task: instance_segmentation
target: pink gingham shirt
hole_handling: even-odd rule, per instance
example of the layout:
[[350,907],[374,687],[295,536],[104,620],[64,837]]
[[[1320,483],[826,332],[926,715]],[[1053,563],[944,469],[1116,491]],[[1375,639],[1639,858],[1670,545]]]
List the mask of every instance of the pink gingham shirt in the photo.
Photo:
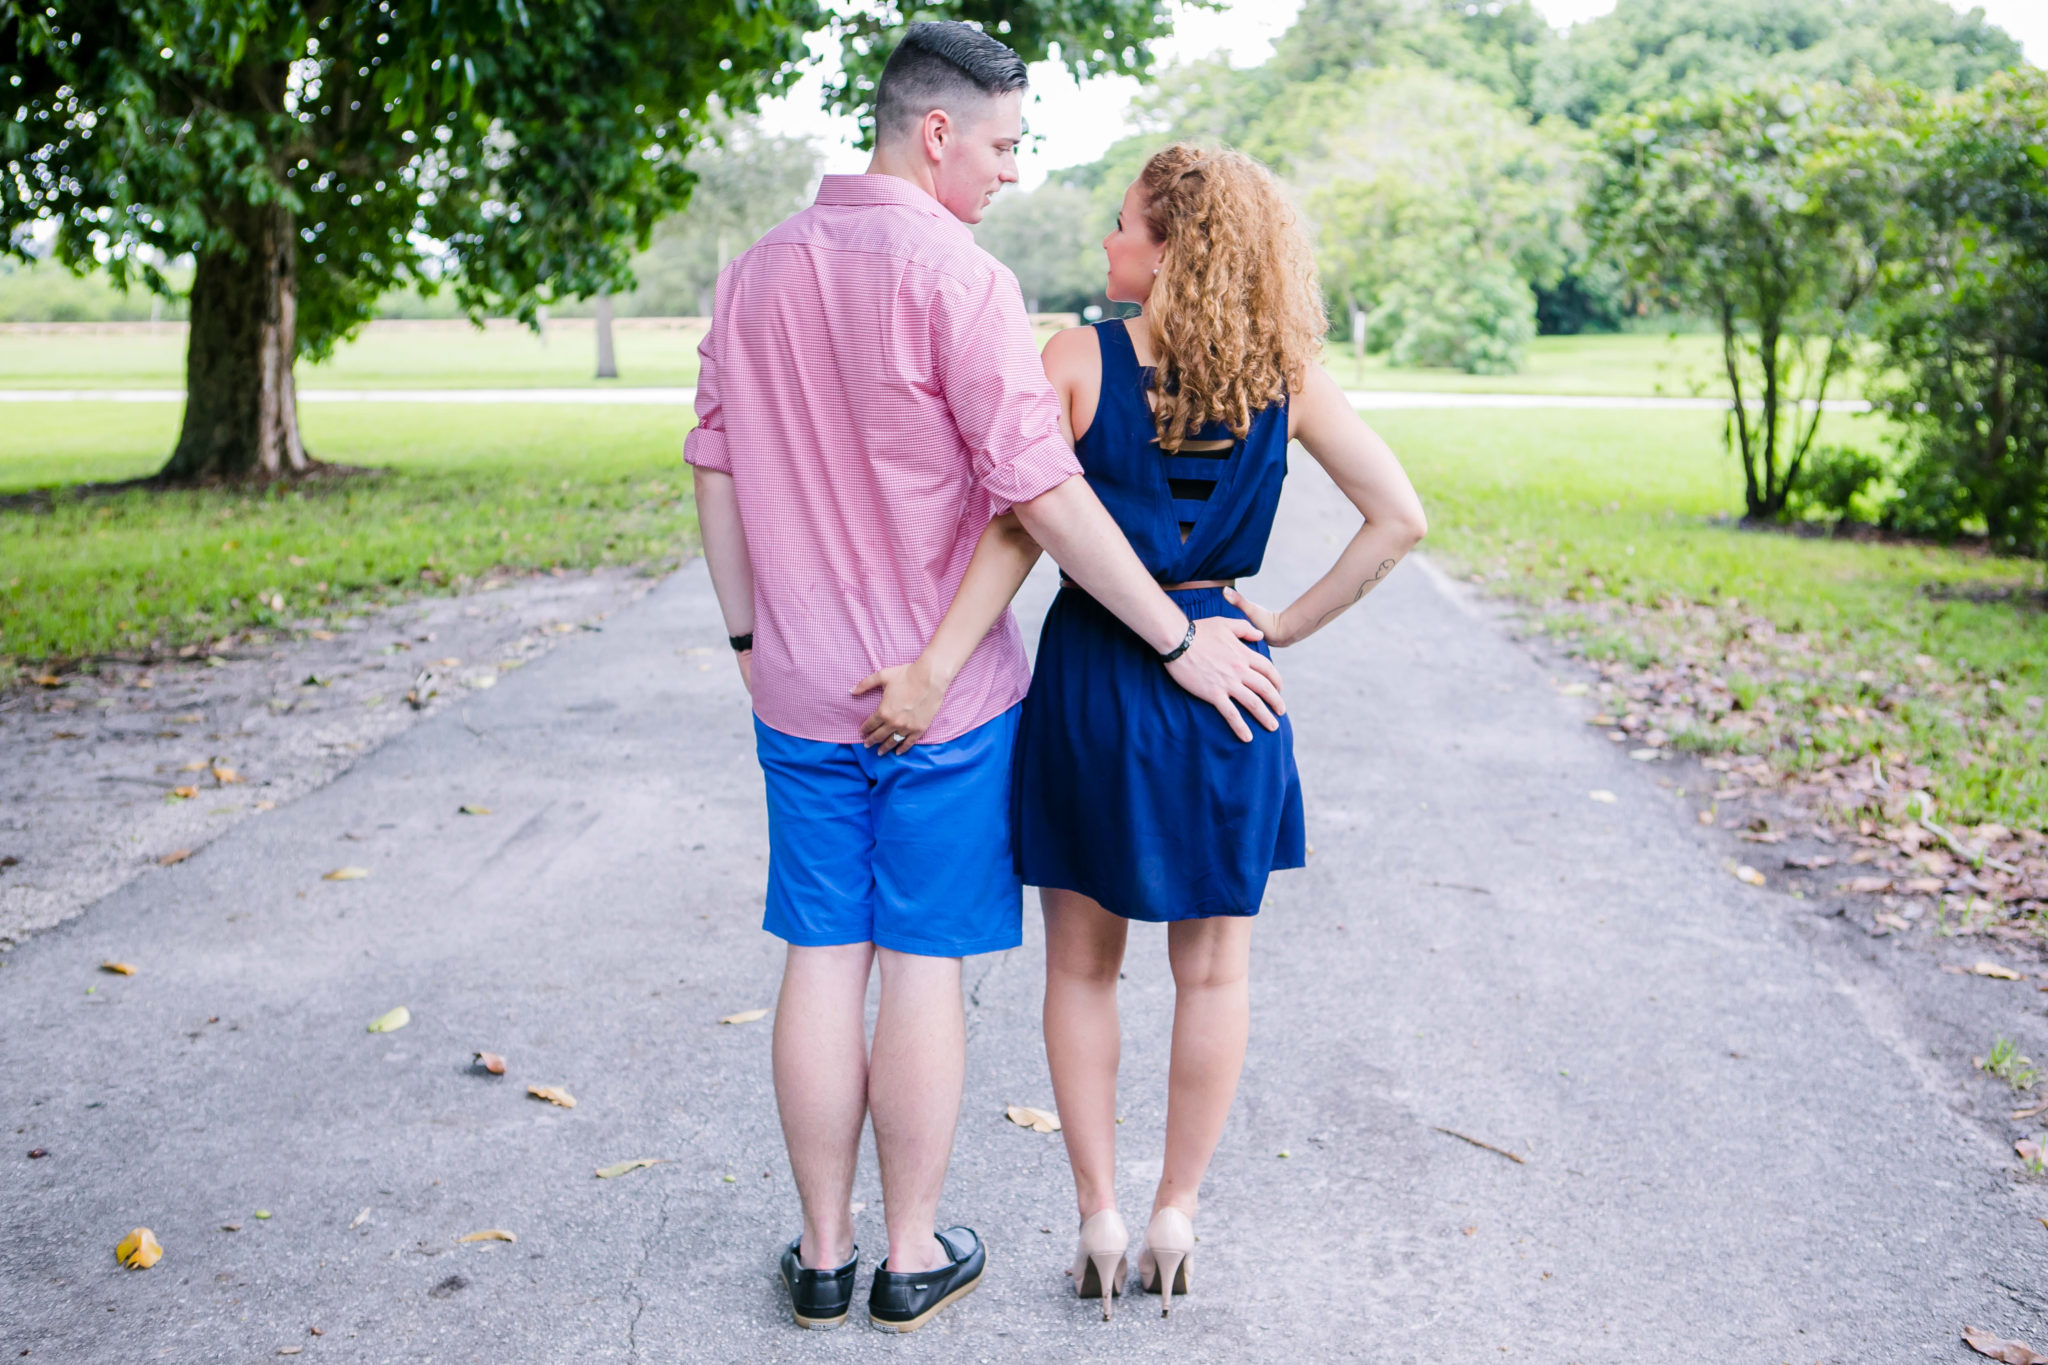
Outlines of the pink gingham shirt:
[[[922,651],[958,591],[976,543],[991,518],[1083,472],[1059,429],[1059,403],[1045,376],[1015,278],[938,202],[901,177],[870,174],[826,176],[812,206],[778,226],[720,273],[711,329],[701,345],[696,427],[685,440],[688,463],[733,475],[755,583],[754,712],[772,729],[811,740],[854,744],[881,694],[848,695],[853,684],[880,668],[910,662]],[[1019,626],[1007,610],[957,675],[926,739],[944,742],[983,724],[1022,700],[1030,677]]]

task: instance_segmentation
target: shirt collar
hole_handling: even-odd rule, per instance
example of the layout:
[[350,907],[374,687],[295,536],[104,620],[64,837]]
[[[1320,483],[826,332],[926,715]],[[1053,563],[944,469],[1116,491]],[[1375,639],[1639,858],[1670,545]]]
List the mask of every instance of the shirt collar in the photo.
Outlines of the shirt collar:
[[908,207],[947,221],[958,222],[951,213],[928,193],[901,177],[883,173],[826,175],[822,177],[816,198],[817,204],[839,206],[879,206],[892,205]]

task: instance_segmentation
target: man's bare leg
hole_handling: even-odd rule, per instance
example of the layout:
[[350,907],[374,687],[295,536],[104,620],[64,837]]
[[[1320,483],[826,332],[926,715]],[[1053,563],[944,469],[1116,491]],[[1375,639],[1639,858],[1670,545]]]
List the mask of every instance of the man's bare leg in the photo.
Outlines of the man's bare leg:
[[850,1259],[854,1245],[850,1204],[861,1133],[866,1114],[868,1070],[864,1015],[866,991],[875,949],[866,943],[824,947],[789,946],[774,1024],[772,1073],[783,1132],[803,1210],[801,1265],[814,1269],[836,1268]]
[[934,1236],[936,1214],[948,1167],[964,1079],[965,1032],[960,959],[919,956],[878,948],[881,976],[880,1004],[868,1076],[868,1106],[876,1136],[889,1241],[887,1268],[898,1273],[934,1269],[951,1260]]

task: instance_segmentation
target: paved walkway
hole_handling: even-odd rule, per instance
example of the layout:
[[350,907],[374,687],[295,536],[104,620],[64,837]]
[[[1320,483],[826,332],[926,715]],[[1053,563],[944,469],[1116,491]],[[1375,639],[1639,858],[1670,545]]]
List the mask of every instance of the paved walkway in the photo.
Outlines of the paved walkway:
[[[1961,1060],[1932,1060],[1880,998],[1835,967],[1790,901],[1728,877],[1684,806],[1584,724],[1528,655],[1414,563],[1360,614],[1284,659],[1310,806],[1311,866],[1278,879],[1255,940],[1255,1028],[1244,1087],[1207,1190],[1192,1296],[1165,1322],[1133,1300],[1106,1326],[1064,1287],[1072,1212],[1059,1141],[1006,1123],[1004,1105],[1051,1102],[1036,1024],[1040,937],[1029,915],[1025,949],[970,962],[971,1070],[945,1214],[981,1227],[993,1253],[986,1287],[913,1338],[789,1326],[771,1259],[797,1217],[768,1087],[768,1028],[718,1019],[772,1003],[779,953],[759,931],[764,826],[744,707],[702,568],[370,756],[347,775],[30,941],[0,965],[0,1090],[11,1146],[0,1159],[0,1356],[32,1360],[308,1361],[1240,1361],[1961,1361],[1964,1322],[2048,1342],[2048,1202],[1984,1128],[1955,1111]],[[1125,1202],[1140,1209],[1158,1165],[1170,989],[1159,932],[1136,932],[1127,988]],[[1341,500],[1313,468],[1296,472],[1259,595],[1277,602],[1325,566],[1347,530]],[[148,1273],[117,1270],[111,1248],[136,1224],[153,1227],[167,1253]],[[871,1258],[881,1239],[872,1161],[861,1174],[859,1235]],[[668,1163],[601,1181],[594,1167],[645,1156]],[[385,1036],[364,1024],[403,1002],[414,1022]],[[505,1054],[502,1080],[469,1071],[473,1049]],[[528,1083],[567,1087],[573,1111],[526,1097]],[[1449,1128],[1522,1155],[1523,1165],[1438,1131]],[[458,1244],[493,1227],[518,1241]]]
[[[513,404],[572,405],[692,406],[694,387],[589,388],[453,389],[301,389],[297,395],[302,403],[366,403],[496,405]],[[1729,404],[1722,398],[1355,390],[1346,395],[1361,410],[1433,408],[1724,410]],[[0,390],[0,403],[182,403],[184,390],[158,389]],[[1830,412],[1868,412],[1871,404],[1863,400],[1828,400],[1823,406]]]

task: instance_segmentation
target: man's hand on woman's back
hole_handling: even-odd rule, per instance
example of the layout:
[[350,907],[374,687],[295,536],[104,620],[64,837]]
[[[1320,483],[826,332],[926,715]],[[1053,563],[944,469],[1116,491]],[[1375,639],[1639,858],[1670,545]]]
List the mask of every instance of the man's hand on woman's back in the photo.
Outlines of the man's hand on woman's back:
[[1253,737],[1238,708],[1243,707],[1266,731],[1278,730],[1278,716],[1285,713],[1280,672],[1269,658],[1250,648],[1245,642],[1262,639],[1260,631],[1248,621],[1229,617],[1207,617],[1195,621],[1195,639],[1186,652],[1165,667],[1170,677],[1190,695],[1214,705],[1241,741],[1249,742]]

